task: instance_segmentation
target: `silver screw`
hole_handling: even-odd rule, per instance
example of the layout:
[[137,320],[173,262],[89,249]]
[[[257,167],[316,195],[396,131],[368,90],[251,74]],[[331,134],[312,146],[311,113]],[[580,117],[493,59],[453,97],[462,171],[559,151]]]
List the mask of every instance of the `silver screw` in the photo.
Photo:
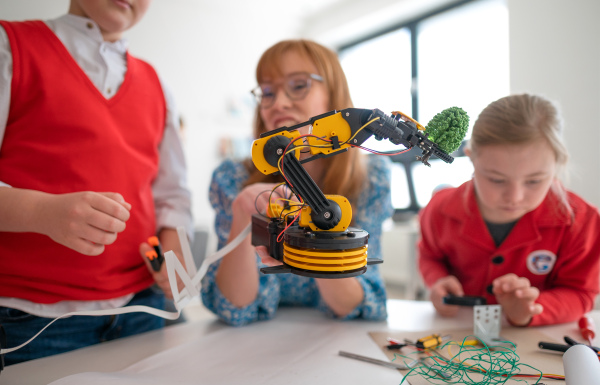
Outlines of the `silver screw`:
[[346,112],[346,117],[348,117],[350,115],[349,112]]
[[323,215],[323,216],[325,219],[329,219],[331,217],[331,213],[329,212],[325,212]]
[[278,148],[276,152],[277,154],[278,155],[282,155],[283,151],[284,150],[280,148],[279,149]]

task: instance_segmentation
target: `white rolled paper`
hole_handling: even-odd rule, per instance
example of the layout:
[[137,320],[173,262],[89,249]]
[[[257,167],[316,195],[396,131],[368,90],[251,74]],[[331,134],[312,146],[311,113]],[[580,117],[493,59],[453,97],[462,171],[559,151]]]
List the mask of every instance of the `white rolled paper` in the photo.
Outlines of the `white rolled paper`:
[[574,345],[567,350],[563,356],[563,361],[566,385],[600,385],[600,362],[596,353],[586,345]]

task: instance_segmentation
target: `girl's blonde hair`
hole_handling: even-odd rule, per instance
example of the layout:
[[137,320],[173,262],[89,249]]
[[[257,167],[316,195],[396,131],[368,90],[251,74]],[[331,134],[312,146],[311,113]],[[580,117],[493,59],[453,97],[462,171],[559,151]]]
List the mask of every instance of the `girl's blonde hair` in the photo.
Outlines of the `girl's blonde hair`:
[[[281,76],[284,72],[281,66],[283,56],[291,52],[296,53],[313,63],[317,69],[317,74],[323,77],[323,83],[328,92],[329,102],[329,110],[338,110],[353,107],[346,78],[336,53],[315,42],[301,39],[299,40],[287,40],[277,43],[264,52],[258,63],[256,71],[256,79],[259,84],[267,76],[273,78]],[[363,187],[366,177],[366,169],[362,154],[357,150],[350,150],[343,153],[329,158],[313,160],[319,162],[324,171],[322,182],[319,186],[325,194],[341,194],[353,202],[357,199]],[[245,185],[261,182],[276,182],[281,181],[280,177],[267,176],[258,171],[250,161],[245,164],[251,174]],[[257,106],[255,114],[254,129],[254,137],[256,138],[267,130],[260,113],[260,106]]]
[[[489,104],[480,114],[474,124],[471,138],[467,146],[475,157],[482,147],[489,145],[512,145],[527,144],[544,141],[549,145],[555,156],[557,168],[557,177],[562,174],[564,176],[568,159],[568,153],[565,145],[562,140],[563,125],[562,118],[556,105],[550,101],[540,96],[528,94],[520,94],[503,97]],[[566,198],[566,191],[557,180],[551,188],[565,206],[570,212],[570,206]]]

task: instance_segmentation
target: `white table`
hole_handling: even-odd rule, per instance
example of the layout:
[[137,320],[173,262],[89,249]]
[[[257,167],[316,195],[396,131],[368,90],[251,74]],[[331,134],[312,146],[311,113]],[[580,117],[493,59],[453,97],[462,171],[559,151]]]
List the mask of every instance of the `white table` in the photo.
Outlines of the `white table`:
[[[387,359],[366,333],[373,331],[401,330],[409,332],[440,329],[464,329],[473,323],[472,309],[465,309],[455,318],[448,319],[437,316],[430,302],[388,300],[388,316],[387,322],[373,322],[357,321],[341,322],[328,319],[314,309],[298,308],[281,308],[273,321],[261,322],[240,328],[232,328],[214,319],[201,320],[172,326],[160,330],[97,345],[58,355],[9,366],[0,375],[0,384],[20,385],[46,384],[69,375],[84,372],[117,372],[155,354],[176,347],[180,348],[189,345],[188,341],[208,342],[212,336],[226,335],[241,342],[230,349],[247,349],[242,356],[250,357],[255,352],[259,352],[259,344],[245,346],[243,340],[268,336],[272,333],[280,333],[281,344],[305,344],[304,348],[314,346],[310,354],[318,362],[328,361],[328,365],[339,365],[338,369],[342,371],[360,365],[360,376],[376,376],[378,384],[401,382],[400,374],[390,369],[341,357],[333,358],[340,349],[380,359]],[[575,322],[536,329],[559,340],[565,333],[575,337],[579,334]],[[293,355],[285,358],[292,346],[284,352],[274,353],[272,357],[268,357],[271,351],[262,352],[265,364],[263,368],[251,368],[264,372],[273,371],[273,366],[269,362],[281,364],[277,359],[296,359]],[[296,383],[325,383],[325,377],[314,378],[304,367],[303,373],[295,373]],[[297,336],[293,331],[295,326],[308,327],[316,332],[303,336]],[[277,383],[257,379],[257,373],[250,374],[247,383]],[[592,315],[596,324],[600,326],[600,311],[594,311]],[[204,369],[201,376],[210,379],[211,373]],[[219,349],[209,343],[203,350]],[[240,362],[230,362],[231,367],[240,367]],[[226,361],[230,358],[227,354],[222,354]],[[218,383],[228,383],[225,377]],[[212,383],[203,381],[199,378],[197,383]],[[194,366],[194,358],[188,364]]]

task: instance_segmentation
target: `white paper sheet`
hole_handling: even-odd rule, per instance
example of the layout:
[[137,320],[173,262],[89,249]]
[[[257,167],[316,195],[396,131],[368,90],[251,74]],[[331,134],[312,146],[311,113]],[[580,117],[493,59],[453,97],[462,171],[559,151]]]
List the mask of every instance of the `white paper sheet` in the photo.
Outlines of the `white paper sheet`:
[[70,376],[54,382],[50,385],[69,385],[73,384],[102,385],[117,383],[126,385],[177,384],[309,384],[371,383],[398,385],[402,379],[401,374],[395,370],[339,356],[338,351],[343,350],[380,359],[387,359],[367,334],[369,330],[384,328],[385,324],[359,321],[343,322],[327,319],[318,313],[306,318],[302,312],[315,312],[315,309],[298,309],[282,320],[261,322],[240,328],[227,328],[145,359],[120,372],[110,373],[83,373]]

